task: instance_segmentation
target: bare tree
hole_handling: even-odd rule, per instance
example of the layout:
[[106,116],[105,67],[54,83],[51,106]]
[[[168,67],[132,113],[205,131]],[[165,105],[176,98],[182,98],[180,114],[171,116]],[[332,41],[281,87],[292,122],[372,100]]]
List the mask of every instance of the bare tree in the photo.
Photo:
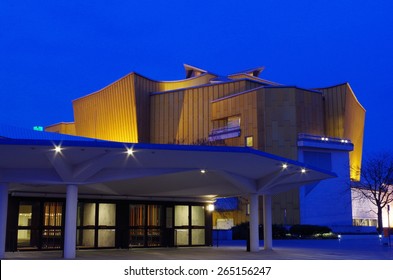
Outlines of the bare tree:
[[353,182],[352,188],[360,199],[366,199],[376,206],[377,222],[378,220],[377,228],[378,232],[382,234],[382,210],[389,204],[393,202],[393,153],[384,152],[384,153],[377,154],[367,158],[362,164],[361,169],[357,168],[356,172],[360,172],[360,182]]

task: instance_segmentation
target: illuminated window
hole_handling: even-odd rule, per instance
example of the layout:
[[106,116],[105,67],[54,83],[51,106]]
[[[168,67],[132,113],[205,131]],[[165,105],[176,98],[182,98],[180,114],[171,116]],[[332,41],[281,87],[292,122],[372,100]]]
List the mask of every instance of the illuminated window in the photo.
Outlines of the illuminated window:
[[175,208],[175,226],[189,226],[189,209],[188,205],[176,205]]
[[240,136],[240,126],[241,120],[240,116],[232,116],[226,118],[215,120],[211,123],[213,124],[213,129],[210,134],[211,137],[216,136],[220,139],[224,139],[238,137]]
[[248,147],[253,147],[253,136],[247,136],[245,139],[245,146]]
[[232,116],[227,118],[227,126],[229,129],[232,128],[236,128],[240,127],[240,120],[241,122],[240,116]]
[[192,226],[205,226],[205,211],[204,206],[192,206],[191,209],[191,218]]
[[133,227],[144,226],[145,226],[145,205],[141,204],[133,204],[131,205],[130,206],[130,221],[129,225]]

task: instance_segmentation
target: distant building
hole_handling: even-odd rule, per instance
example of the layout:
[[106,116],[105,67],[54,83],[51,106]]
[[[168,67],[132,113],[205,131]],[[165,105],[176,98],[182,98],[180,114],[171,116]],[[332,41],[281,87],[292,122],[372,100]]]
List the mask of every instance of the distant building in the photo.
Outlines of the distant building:
[[[360,194],[359,192],[352,188],[353,205],[352,209],[353,209],[353,226],[370,227],[373,229],[378,226],[377,213],[377,206],[369,199]],[[389,203],[382,211],[382,227],[386,228],[393,225],[393,213],[392,215],[393,207],[393,203]]]

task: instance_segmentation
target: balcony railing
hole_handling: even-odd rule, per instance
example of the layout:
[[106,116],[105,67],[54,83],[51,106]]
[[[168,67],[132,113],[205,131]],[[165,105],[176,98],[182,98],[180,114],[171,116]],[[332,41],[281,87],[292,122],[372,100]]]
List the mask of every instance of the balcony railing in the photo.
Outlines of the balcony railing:
[[226,127],[222,127],[215,129],[212,130],[209,135],[209,141],[213,141],[231,138],[239,137],[241,133],[241,131],[240,126],[224,126]]
[[326,136],[314,135],[302,133],[301,133],[299,134],[298,135],[298,141],[306,140],[310,141],[316,141],[332,143],[349,144],[351,144],[351,140],[343,138],[330,137]]

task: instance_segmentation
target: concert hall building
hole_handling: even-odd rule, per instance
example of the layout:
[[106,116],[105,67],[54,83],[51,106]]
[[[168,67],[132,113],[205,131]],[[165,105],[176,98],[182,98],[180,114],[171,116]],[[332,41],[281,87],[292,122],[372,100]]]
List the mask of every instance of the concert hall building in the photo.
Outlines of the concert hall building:
[[[350,166],[361,166],[365,112],[348,83],[329,87],[308,89],[261,79],[262,67],[223,76],[185,64],[186,79],[175,81],[156,81],[132,72],[102,89],[73,101],[74,121],[62,122],[46,127],[44,132],[19,130],[2,127],[0,133],[1,165],[0,174],[2,208],[0,252],[27,249],[64,249],[65,258],[75,258],[75,248],[119,248],[165,246],[204,246],[212,244],[212,230],[229,227],[246,221],[250,221],[251,251],[258,250],[258,224],[317,224],[333,226],[349,226],[353,225],[351,194],[347,189],[350,179],[357,180],[357,174],[351,172]],[[265,248],[271,248],[271,230],[265,226]]]

